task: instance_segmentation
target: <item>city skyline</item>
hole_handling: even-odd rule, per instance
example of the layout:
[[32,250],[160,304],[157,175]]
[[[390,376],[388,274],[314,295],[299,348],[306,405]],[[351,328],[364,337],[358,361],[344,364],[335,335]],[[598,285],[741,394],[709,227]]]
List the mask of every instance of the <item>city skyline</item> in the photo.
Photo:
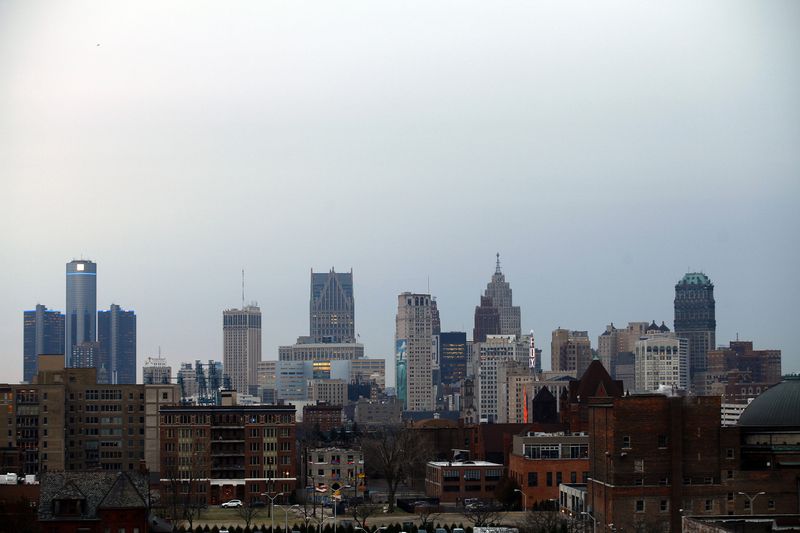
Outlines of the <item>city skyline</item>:
[[800,371],[791,322],[800,293],[795,265],[799,264],[800,130],[800,34],[796,30],[800,7],[797,2],[671,2],[653,6],[621,0],[612,8],[600,4],[512,2],[499,9],[471,0],[457,3],[300,5],[242,2],[237,10],[177,1],[167,11],[160,3],[79,5],[0,2],[0,191],[7,204],[0,212],[0,296],[0,382],[22,379],[22,313],[40,303],[65,314],[63,264],[76,256],[98,262],[97,308],[116,302],[137,312],[137,379],[144,359],[161,351],[176,370],[181,362],[222,358],[221,310],[240,306],[240,269],[247,270],[247,295],[264,305],[264,359],[308,330],[308,269],[353,268],[358,309],[356,329],[368,355],[392,359],[397,295],[405,291],[436,295],[443,331],[472,331],[475,307],[493,271],[497,251],[521,312],[521,332],[536,331],[537,345],[545,347],[553,329],[587,330],[593,344],[609,322],[665,320],[672,329],[674,286],[686,272],[705,271],[714,282],[718,346],[738,338],[783,351],[784,371]]
[[[756,344],[765,348],[777,349],[785,351],[783,361],[783,374],[797,372],[800,368],[800,364],[792,365],[791,353],[787,353],[787,347],[772,344],[760,338],[751,338],[737,333],[729,339],[722,340],[718,338],[716,343],[718,347],[725,347],[727,343],[740,337],[744,340],[751,340]],[[178,355],[164,352],[163,356],[173,368],[179,368],[181,363],[190,363],[197,359],[211,359],[222,361],[224,357],[222,345],[223,339],[220,333],[220,348],[216,353],[213,349],[203,352],[204,356]],[[387,360],[386,369],[386,380],[390,387],[395,378],[394,373],[395,368],[394,353],[380,353],[362,340],[365,346],[365,356],[370,357],[379,357]],[[550,369],[549,348],[550,333],[563,325],[559,325],[552,328],[539,330],[534,328],[537,340],[537,347],[544,349],[543,358],[546,362],[544,369]],[[142,367],[146,358],[158,356],[159,344],[154,353],[147,352],[137,349],[136,370],[137,382],[141,382],[142,376]],[[263,344],[261,360],[277,360],[279,343],[272,342]],[[591,328],[586,328],[589,332],[589,339],[594,350],[598,349],[598,337],[604,330],[605,326],[593,324]],[[444,315],[442,331],[464,331],[468,340],[472,340],[472,332],[471,328],[460,329],[456,327],[449,327],[448,315]],[[662,315],[646,319],[649,320],[664,321],[672,326],[674,315]],[[615,319],[606,321],[622,324],[628,321],[637,320],[642,317],[624,317],[620,320],[616,316]],[[471,319],[474,312],[474,307],[458,310],[467,319]],[[523,331],[528,331],[525,327],[525,307],[524,303],[520,306],[523,319]],[[262,330],[261,341],[267,336],[268,324],[268,318]],[[306,308],[304,317],[299,318],[300,323],[308,324],[308,309]],[[436,298],[440,305],[443,298],[434,293],[430,295]],[[1,382],[15,383],[22,380],[21,376],[18,380],[10,379]],[[673,301],[668,302],[669,310],[673,312]],[[685,274],[692,274],[687,272],[678,278],[674,283],[680,282]],[[61,312],[61,310],[48,308],[48,312]],[[291,332],[282,332],[289,338],[293,336]],[[670,284],[674,300],[674,284]],[[714,276],[708,273],[703,273],[709,276],[714,280]],[[360,337],[360,332],[356,328],[356,335]],[[94,261],[93,265],[98,265],[100,261]],[[218,322],[219,310],[215,314]],[[445,310],[451,307],[445,304]],[[290,345],[294,342],[287,342],[286,345]],[[397,311],[396,306],[393,311]]]

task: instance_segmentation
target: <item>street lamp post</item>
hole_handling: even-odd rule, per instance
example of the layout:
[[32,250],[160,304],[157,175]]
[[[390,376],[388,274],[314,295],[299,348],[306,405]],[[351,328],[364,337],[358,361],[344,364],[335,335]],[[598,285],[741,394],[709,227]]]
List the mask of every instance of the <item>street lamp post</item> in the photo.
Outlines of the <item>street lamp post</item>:
[[514,492],[520,493],[523,499],[523,511],[527,510],[527,496],[522,490],[518,489],[514,489]]
[[750,515],[754,515],[754,501],[758,496],[766,494],[763,490],[751,496],[749,494],[740,491],[738,494],[742,495],[748,498],[750,509]]
[[587,516],[592,520],[593,524],[593,533],[596,533],[596,519],[591,513],[587,512],[581,512],[581,515]]
[[274,500],[279,496],[283,495],[283,492],[275,494],[275,496],[270,496],[269,493],[261,493],[262,498],[264,496],[270,499],[270,507],[271,529],[271,533],[274,533]]

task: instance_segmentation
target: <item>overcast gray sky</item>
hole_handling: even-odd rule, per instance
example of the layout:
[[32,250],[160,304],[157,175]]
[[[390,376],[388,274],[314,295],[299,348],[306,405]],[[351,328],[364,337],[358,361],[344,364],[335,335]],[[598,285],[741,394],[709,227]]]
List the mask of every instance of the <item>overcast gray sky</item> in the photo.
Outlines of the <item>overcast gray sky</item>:
[[240,304],[240,270],[247,270],[247,296],[262,306],[264,359],[276,359],[278,344],[289,344],[308,330],[309,270],[354,270],[357,329],[370,355],[391,356],[397,292],[430,290],[439,300],[443,329],[471,331],[474,307],[494,268],[494,253],[499,251],[526,329],[535,329],[548,367],[550,331],[558,326],[589,330],[594,342],[608,321],[655,320],[672,324],[674,285],[688,269],[705,271],[715,284],[719,344],[739,336],[763,348],[782,348],[785,372],[800,370],[796,336],[800,216],[800,2],[724,1],[648,2],[412,2],[70,2],[0,1],[0,356],[0,382],[18,382],[22,375],[22,312],[38,303],[64,310],[66,261],[82,256],[98,262],[98,308],[114,303],[138,312],[138,364],[161,349],[171,363],[221,357],[221,311]]

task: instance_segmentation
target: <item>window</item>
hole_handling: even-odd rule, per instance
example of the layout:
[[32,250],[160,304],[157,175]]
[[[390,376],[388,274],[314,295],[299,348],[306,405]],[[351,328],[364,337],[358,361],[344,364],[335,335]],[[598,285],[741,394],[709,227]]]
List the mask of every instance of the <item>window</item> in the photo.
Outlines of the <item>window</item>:
[[734,449],[732,448],[727,448],[726,453],[726,458],[729,459],[733,459],[735,458]]
[[751,505],[749,498],[744,501],[744,509],[749,510]]
[[727,495],[727,499],[730,503],[730,501],[734,501],[734,493],[730,492]]
[[536,472],[528,472],[528,486],[530,487],[534,487],[538,486],[538,473]]
[[577,483],[577,472],[570,472],[570,483]]
[[631,437],[627,435],[626,435],[622,437],[622,448],[628,449],[631,448]]
[[732,470],[728,470],[727,473],[727,479],[733,479],[733,472]]
[[560,485],[562,482],[563,481],[562,476],[562,472],[557,472],[556,475],[556,485]]
[[708,499],[706,501],[705,499],[705,504],[704,508],[707,512],[711,511],[713,507],[713,503],[712,500]]
[[658,435],[658,447],[661,448],[665,448],[667,447],[668,439],[666,435]]
[[645,504],[644,500],[636,500],[635,503],[635,512],[639,513],[644,512],[645,508]]
[[661,500],[660,503],[660,511],[663,512],[667,512],[669,509],[668,500]]
[[464,479],[467,480],[480,480],[481,478],[480,471],[478,470],[465,470],[464,475]]
[[547,472],[546,475],[546,485],[548,486],[552,486],[553,482],[553,479],[552,472]]
[[775,501],[771,499],[769,500],[768,501],[768,509],[771,510],[775,510]]

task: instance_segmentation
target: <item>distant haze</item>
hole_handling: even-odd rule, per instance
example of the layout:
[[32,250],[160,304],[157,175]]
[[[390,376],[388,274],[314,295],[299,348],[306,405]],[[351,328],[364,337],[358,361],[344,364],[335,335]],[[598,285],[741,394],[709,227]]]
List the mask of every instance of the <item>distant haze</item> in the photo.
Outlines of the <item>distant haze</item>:
[[196,359],[222,359],[222,309],[241,306],[241,268],[246,270],[246,297],[262,307],[264,359],[277,359],[277,347],[308,333],[309,270],[354,270],[356,329],[370,356],[388,356],[390,377],[397,293],[429,290],[438,298],[443,330],[472,330],[474,308],[493,271],[496,251],[522,311],[522,331],[535,330],[548,368],[550,332],[557,327],[589,330],[593,346],[607,323],[656,319],[672,326],[674,285],[687,270],[704,270],[715,284],[718,344],[735,338],[752,339],[757,348],[782,348],[784,372],[800,370],[796,332],[800,253],[800,3],[793,1],[717,1],[699,2],[413,2],[0,2],[0,357],[0,383],[22,379],[22,312],[40,303],[64,311],[66,261],[83,256],[98,263],[98,309],[116,303],[138,314],[138,365],[160,348],[173,366]]

